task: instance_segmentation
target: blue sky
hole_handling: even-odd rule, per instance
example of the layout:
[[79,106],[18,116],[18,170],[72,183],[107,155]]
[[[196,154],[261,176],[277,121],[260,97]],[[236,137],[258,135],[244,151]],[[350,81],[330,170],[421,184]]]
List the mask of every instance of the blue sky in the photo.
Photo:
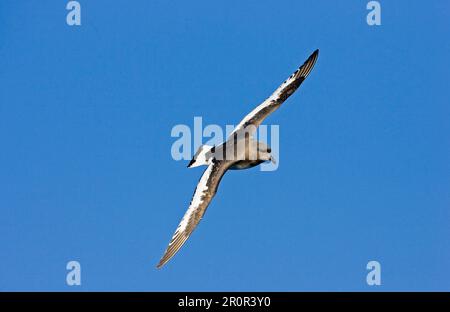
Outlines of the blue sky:
[[[252,291],[357,290],[450,290],[450,225],[450,112],[449,103],[450,7],[447,1],[381,1],[383,25],[370,27],[366,22],[366,1],[132,1],[81,1],[81,27],[66,25],[66,1],[7,1],[0,2],[0,290],[47,290],[70,291],[111,290],[189,291],[206,290]],[[224,177],[218,193],[192,237],[171,262],[161,270],[154,268],[187,206],[203,168],[186,169],[186,162],[171,159],[171,128],[177,124],[193,125],[193,116],[202,116],[204,124],[235,124],[265,98],[318,47],[321,53],[314,70],[298,92],[265,122],[280,125],[280,166],[275,172],[261,172],[257,169],[230,172]],[[81,262],[82,286],[66,286],[66,262],[73,260]],[[366,263],[372,259],[381,262],[382,286],[366,285]]]

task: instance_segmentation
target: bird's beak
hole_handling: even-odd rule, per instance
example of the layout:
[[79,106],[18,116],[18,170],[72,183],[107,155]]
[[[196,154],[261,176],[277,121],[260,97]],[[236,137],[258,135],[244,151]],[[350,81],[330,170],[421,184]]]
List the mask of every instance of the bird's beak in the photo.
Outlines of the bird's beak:
[[275,166],[277,162],[276,161],[274,157],[272,156],[271,155],[270,160]]

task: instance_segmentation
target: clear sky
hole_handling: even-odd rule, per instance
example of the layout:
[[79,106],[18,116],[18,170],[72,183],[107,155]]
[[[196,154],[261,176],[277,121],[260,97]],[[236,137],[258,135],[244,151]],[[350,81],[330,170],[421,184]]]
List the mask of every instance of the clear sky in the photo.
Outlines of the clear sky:
[[[450,147],[450,6],[448,1],[381,1],[381,26],[367,26],[367,1],[143,1],[81,1],[81,26],[66,25],[66,1],[0,1],[0,8],[0,290],[150,290],[154,291],[239,290],[295,291],[300,290],[450,290]],[[182,250],[161,271],[154,268],[187,207],[203,168],[186,169],[187,161],[174,161],[171,156],[171,128],[179,123],[193,126],[194,116],[203,116],[203,124],[235,124],[265,98],[317,48],[321,50],[315,69],[297,92],[264,123],[280,125],[280,167],[274,172],[262,172],[257,169],[229,172],[222,181],[218,192],[199,226]],[[81,264],[82,286],[66,286],[66,264],[73,259]],[[367,264],[371,259],[381,263],[381,286],[366,285]]]

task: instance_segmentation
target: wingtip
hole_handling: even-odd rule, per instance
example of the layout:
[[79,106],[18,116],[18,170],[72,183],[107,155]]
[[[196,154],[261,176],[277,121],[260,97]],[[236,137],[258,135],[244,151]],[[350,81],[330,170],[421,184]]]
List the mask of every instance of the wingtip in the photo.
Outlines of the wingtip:
[[317,57],[319,53],[319,49],[316,49],[312,54],[311,56],[313,56]]

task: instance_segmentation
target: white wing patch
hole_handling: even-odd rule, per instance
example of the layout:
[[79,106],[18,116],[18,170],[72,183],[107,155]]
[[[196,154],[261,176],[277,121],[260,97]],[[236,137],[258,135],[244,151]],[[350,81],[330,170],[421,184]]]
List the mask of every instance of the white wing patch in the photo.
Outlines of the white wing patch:
[[214,165],[209,165],[203,174],[199,182],[195,191],[189,207],[178,226],[170,244],[170,246],[173,242],[173,238],[179,234],[185,231],[189,221],[191,217],[195,211],[203,202],[202,196],[206,194],[208,190],[208,186],[207,183],[208,179],[211,174]]
[[267,116],[279,107],[288,97],[294,93],[309,74],[314,66],[318,56],[318,51],[316,49],[300,68],[295,71],[292,75],[277,88],[273,94],[262,103],[250,112],[236,127],[232,134],[244,129],[250,125],[252,125],[253,130],[251,132],[255,130]]
[[157,266],[159,268],[169,261],[178,251],[183,245],[192,233],[200,221],[217,190],[218,186],[223,175],[229,167],[229,164],[224,162],[210,164],[204,172],[200,180],[199,181],[188,209],[183,217],[176,230],[163,256]]

